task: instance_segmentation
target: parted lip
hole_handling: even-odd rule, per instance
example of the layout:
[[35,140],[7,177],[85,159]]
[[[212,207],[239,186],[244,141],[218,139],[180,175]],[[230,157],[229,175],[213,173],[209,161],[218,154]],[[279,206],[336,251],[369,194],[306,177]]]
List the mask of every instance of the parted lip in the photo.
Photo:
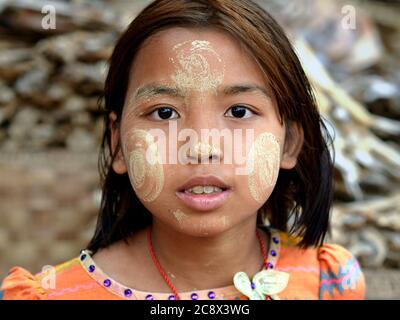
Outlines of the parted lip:
[[197,176],[189,180],[184,184],[180,187],[178,189],[179,192],[182,192],[195,186],[205,186],[209,185],[216,186],[224,190],[229,189],[230,189],[230,186],[225,183],[224,181],[217,177],[213,175],[209,175],[205,176]]

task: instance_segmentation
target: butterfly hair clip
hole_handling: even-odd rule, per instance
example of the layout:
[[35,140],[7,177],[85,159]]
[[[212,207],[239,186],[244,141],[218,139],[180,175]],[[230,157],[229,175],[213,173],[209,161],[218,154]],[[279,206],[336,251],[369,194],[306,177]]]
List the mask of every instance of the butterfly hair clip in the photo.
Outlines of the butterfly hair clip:
[[283,291],[286,287],[288,283],[289,277],[289,273],[273,270],[262,270],[254,275],[254,276],[251,282],[248,276],[245,272],[239,272],[234,275],[233,281],[235,288],[245,295],[251,300],[265,300],[267,296],[274,300],[278,300],[280,299],[277,294]]

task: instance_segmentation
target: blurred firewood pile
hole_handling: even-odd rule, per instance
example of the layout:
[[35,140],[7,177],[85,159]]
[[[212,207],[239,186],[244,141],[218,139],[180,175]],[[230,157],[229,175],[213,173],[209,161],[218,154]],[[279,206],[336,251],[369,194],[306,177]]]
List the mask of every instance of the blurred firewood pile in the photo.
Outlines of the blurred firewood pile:
[[[74,238],[74,221],[60,216],[76,217],[83,229],[80,246],[84,246],[90,235],[87,220],[94,221],[99,198],[94,196],[98,190],[95,160],[102,129],[102,120],[98,111],[98,99],[101,94],[107,69],[107,60],[119,35],[131,20],[148,1],[107,0],[80,1],[0,0],[0,182],[0,260],[12,256],[4,254],[7,244],[18,240],[16,224],[20,226],[20,232],[25,232],[29,211],[21,207],[21,202],[32,203],[42,220],[30,220],[29,227],[39,222],[50,223],[57,221],[57,226],[68,228],[69,236],[64,234],[63,245],[49,256],[64,252],[67,259],[80,247],[75,241],[72,248],[65,249],[67,240]],[[332,217],[332,239],[356,254],[365,267],[400,267],[400,60],[400,5],[389,1],[348,1],[344,3],[320,0],[291,1],[287,0],[258,0],[260,4],[271,12],[289,33],[305,69],[312,82],[320,109],[335,139],[336,197]],[[34,153],[61,152],[83,155],[77,163],[86,158],[90,166],[78,165],[73,177],[78,180],[61,183],[44,159],[40,166],[37,185],[32,178],[32,170],[39,165],[31,162]],[[46,186],[41,192],[31,192],[33,200],[29,202],[25,194],[14,201],[25,218],[18,217],[10,199],[17,192],[16,177],[19,173],[24,188],[40,189],[41,178]],[[57,29],[42,29],[42,7],[47,4],[53,5],[57,14]],[[55,188],[66,188],[72,194],[79,183],[82,178],[83,188],[76,188],[76,196],[70,196],[69,211],[60,207],[64,200],[50,201],[54,193],[63,198],[63,190],[57,193]],[[348,24],[346,12],[341,11],[345,5],[355,5],[356,28]],[[26,240],[27,247],[46,232],[42,224],[41,231]],[[54,166],[59,172],[70,162],[59,157]],[[56,243],[59,236],[47,232],[47,237]],[[31,154],[18,162],[13,155]],[[79,170],[86,170],[86,175],[81,176]],[[28,263],[31,253],[22,261]],[[0,274],[2,266],[6,261],[0,261]],[[74,199],[84,198],[80,203]]]
[[[312,83],[319,107],[334,138],[335,162],[336,200],[332,215],[332,241],[343,245],[356,254],[364,266],[373,267],[385,266],[392,267],[400,267],[400,84],[400,3],[372,1],[313,1],[305,0],[296,2],[274,1],[273,11],[289,32],[304,68]],[[267,8],[271,6],[271,1],[261,1]]]

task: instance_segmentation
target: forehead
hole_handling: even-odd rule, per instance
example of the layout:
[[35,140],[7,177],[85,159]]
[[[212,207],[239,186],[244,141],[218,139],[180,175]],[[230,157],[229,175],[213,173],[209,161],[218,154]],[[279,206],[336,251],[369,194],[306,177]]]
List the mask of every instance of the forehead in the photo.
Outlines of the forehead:
[[130,78],[130,88],[153,82],[172,83],[173,76],[178,66],[193,58],[194,54],[203,58],[212,71],[224,71],[223,83],[248,82],[262,84],[264,83],[264,77],[262,72],[255,60],[241,44],[241,43],[228,34],[222,31],[210,29],[180,28],[171,28],[159,32],[147,39],[143,44],[136,56],[131,69]]

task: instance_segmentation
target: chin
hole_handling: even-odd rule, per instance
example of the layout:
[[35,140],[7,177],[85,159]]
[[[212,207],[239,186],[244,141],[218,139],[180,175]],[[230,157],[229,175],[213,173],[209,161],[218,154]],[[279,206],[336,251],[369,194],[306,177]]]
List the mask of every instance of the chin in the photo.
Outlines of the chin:
[[180,232],[186,234],[190,236],[199,237],[212,237],[217,236],[223,233],[228,230],[232,227],[230,217],[226,215],[220,216],[212,216],[212,213],[204,213],[198,214],[197,212],[196,216],[188,216],[183,220],[179,221],[178,223],[174,222],[175,226],[174,227]]

